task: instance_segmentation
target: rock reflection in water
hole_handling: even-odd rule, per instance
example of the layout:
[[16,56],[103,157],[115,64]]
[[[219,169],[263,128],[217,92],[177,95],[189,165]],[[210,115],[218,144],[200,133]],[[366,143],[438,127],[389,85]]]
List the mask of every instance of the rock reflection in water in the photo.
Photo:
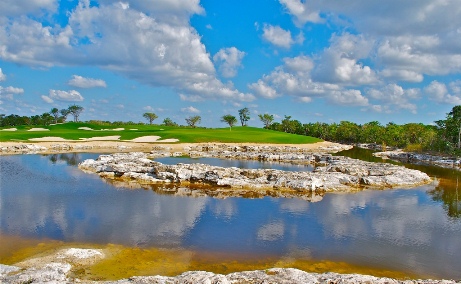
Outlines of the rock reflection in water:
[[149,247],[172,248],[209,252],[225,255],[252,255],[256,258],[272,256],[276,258],[326,260],[405,271],[435,277],[461,279],[461,265],[457,252],[461,251],[461,219],[448,217],[444,209],[444,201],[434,201],[432,196],[445,195],[446,188],[457,185],[442,181],[437,185],[427,185],[415,189],[369,190],[352,194],[325,194],[321,202],[307,202],[299,198],[261,198],[254,192],[255,199],[229,197],[220,192],[225,199],[202,196],[201,191],[208,190],[223,192],[212,188],[190,187],[171,187],[133,186],[134,190],[124,183],[121,188],[106,183],[97,176],[83,173],[74,166],[70,166],[66,162],[53,164],[48,158],[36,155],[0,156],[0,209],[0,235],[21,236],[39,239],[46,238],[71,242],[108,244],[113,243],[145,248]]
[[256,189],[240,189],[225,187],[218,187],[200,184],[190,184],[188,187],[174,184],[141,184],[135,180],[117,179],[103,179],[104,182],[118,188],[143,189],[152,190],[158,194],[165,195],[201,197],[209,196],[222,199],[232,197],[255,198],[262,198],[267,196],[285,198],[297,198],[311,202],[317,202],[321,201],[325,193],[323,192],[301,192],[293,190],[280,190],[276,191],[272,190]]
[[59,154],[43,155],[49,157],[49,160],[54,164],[61,161],[66,163],[67,165],[74,166],[78,165],[82,160],[82,154],[74,153],[61,153]]

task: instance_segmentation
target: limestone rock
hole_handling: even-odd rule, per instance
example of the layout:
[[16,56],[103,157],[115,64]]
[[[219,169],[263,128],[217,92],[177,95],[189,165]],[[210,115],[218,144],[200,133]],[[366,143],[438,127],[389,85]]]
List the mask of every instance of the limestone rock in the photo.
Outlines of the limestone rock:
[[325,155],[318,155],[309,158],[309,161],[321,161],[325,165],[316,168],[314,172],[294,172],[271,169],[242,169],[234,167],[226,168],[197,163],[187,164],[167,165],[148,159],[149,154],[138,152],[131,153],[118,153],[110,155],[101,155],[97,160],[89,159],[79,164],[79,168],[85,171],[97,173],[104,178],[111,178],[137,182],[141,184],[169,183],[182,184],[200,184],[210,186],[228,187],[233,189],[288,190],[299,192],[319,192],[356,190],[363,187],[390,188],[401,186],[409,187],[430,182],[431,180],[425,173],[390,164],[366,162],[350,158]]

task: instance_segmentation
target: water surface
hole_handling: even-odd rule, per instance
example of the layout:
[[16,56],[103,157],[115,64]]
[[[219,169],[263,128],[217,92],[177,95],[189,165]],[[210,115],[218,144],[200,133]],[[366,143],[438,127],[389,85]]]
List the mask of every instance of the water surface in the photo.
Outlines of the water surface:
[[[421,186],[414,189],[370,190],[349,194],[326,194],[320,202],[312,203],[299,199],[275,198],[267,197],[259,199],[232,198],[222,199],[207,197],[184,197],[158,193],[148,189],[135,190],[126,188],[116,188],[100,179],[97,175],[84,173],[77,168],[77,162],[87,158],[95,158],[97,154],[61,154],[57,155],[21,155],[0,157],[0,239],[13,236],[35,239],[46,239],[67,242],[102,244],[109,243],[142,248],[168,248],[188,250],[236,259],[240,256],[256,260],[264,258],[344,262],[352,265],[374,267],[383,270],[396,270],[427,277],[461,279],[461,262],[458,255],[461,250],[461,234],[460,205],[456,180],[459,172],[445,169],[426,167],[421,168],[432,175],[436,174],[440,182],[436,185]],[[4,260],[11,251],[5,251],[0,257],[0,264]]]

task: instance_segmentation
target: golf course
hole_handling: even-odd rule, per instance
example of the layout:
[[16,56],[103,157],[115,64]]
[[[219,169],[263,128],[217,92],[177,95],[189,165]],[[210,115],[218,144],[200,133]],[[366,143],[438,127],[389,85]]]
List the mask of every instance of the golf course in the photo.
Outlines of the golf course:
[[[147,136],[159,136],[158,142],[168,139],[177,139],[177,143],[204,143],[211,142],[234,143],[253,143],[276,144],[307,144],[321,142],[321,139],[253,127],[213,128],[199,128],[151,125],[126,125],[118,127],[114,126],[96,125],[98,124],[68,122],[68,123],[44,126],[20,126],[13,128],[5,127],[0,129],[0,142],[29,142],[34,140],[28,140],[46,137],[63,139],[68,140],[82,141],[82,139],[86,139],[98,137],[102,140],[112,140],[128,141]],[[108,139],[104,139],[104,137],[111,137]]]

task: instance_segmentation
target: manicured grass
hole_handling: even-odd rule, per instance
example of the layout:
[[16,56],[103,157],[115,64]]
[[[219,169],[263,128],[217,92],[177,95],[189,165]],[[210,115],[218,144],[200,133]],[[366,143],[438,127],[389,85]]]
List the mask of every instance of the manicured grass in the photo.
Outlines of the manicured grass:
[[[154,125],[108,126],[103,126],[94,124],[69,122],[69,123],[47,126],[19,126],[17,131],[0,131],[0,141],[26,141],[31,138],[36,138],[48,136],[57,137],[61,137],[66,139],[79,140],[79,138],[85,138],[120,135],[120,140],[130,140],[138,137],[147,136],[159,136],[163,139],[174,138],[183,143],[225,142],[230,143],[263,143],[286,144],[305,144],[318,142],[323,140],[307,136],[297,135],[252,127],[233,127],[231,131],[227,128],[206,129],[202,128],[176,127],[170,127]],[[123,128],[126,130],[118,131],[109,130],[99,131],[80,130],[79,127],[88,127],[95,130],[108,129]],[[30,128],[47,128],[51,131],[26,131]]]

